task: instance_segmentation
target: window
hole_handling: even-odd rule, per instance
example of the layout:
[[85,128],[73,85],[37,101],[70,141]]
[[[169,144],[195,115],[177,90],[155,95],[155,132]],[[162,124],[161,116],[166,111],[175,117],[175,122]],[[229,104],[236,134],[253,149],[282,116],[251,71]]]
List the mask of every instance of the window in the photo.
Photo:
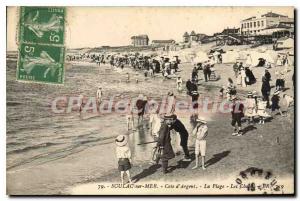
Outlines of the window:
[[247,23],[247,28],[249,28],[249,23]]
[[250,28],[252,28],[252,22],[250,22]]
[[241,24],[241,28],[243,28],[243,24]]
[[261,21],[261,25],[263,28],[264,25],[264,21]]
[[257,26],[260,27],[260,21],[257,21]]
[[256,27],[256,22],[253,22],[253,27]]

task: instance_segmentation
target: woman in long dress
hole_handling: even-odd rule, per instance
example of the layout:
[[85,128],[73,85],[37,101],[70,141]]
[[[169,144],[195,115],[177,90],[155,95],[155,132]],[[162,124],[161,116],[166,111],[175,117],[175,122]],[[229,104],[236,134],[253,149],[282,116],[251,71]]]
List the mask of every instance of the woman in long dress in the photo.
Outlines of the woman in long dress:
[[241,84],[244,89],[247,85],[246,84],[246,75],[244,67],[242,67],[241,70]]
[[250,54],[247,54],[246,65],[245,63],[246,67],[250,67],[248,68],[252,69],[252,59]]

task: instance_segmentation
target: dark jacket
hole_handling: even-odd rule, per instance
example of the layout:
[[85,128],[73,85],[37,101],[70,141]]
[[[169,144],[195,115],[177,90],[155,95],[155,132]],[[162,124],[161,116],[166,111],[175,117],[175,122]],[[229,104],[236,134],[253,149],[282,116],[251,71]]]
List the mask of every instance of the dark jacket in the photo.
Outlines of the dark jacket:
[[231,111],[232,115],[232,118],[240,118],[244,117],[244,107],[243,103],[239,102],[237,102],[233,104],[232,107],[232,113]]
[[280,101],[280,97],[277,95],[273,95],[271,99],[272,103],[272,111],[276,110],[274,109],[279,109],[280,108],[279,103]]
[[198,86],[194,83],[192,82],[190,86],[190,91],[198,91]]
[[271,76],[270,72],[265,72],[265,75],[264,75],[267,81],[269,82],[271,80]]
[[261,91],[263,96],[268,96],[269,95],[271,90],[270,83],[267,81],[263,81]]
[[189,79],[186,83],[186,87],[188,91],[191,91],[191,87],[192,83]]
[[145,109],[145,107],[147,103],[148,102],[140,99],[139,98],[136,102],[136,106],[138,110],[138,115],[140,116],[144,115]]
[[157,145],[161,147],[163,147],[162,155],[161,159],[164,160],[168,160],[174,158],[175,156],[171,143],[170,131],[171,129],[164,123],[163,122],[159,131],[159,136]]
[[170,129],[174,129],[175,131],[179,133],[181,141],[180,144],[182,146],[187,145],[188,139],[189,134],[184,125],[179,119],[176,119],[174,123],[172,125]]

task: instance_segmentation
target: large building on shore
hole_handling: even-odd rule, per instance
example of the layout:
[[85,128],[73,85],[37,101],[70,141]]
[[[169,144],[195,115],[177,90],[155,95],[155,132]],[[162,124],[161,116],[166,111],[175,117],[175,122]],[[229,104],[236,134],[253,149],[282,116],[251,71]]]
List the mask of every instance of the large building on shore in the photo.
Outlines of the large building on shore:
[[176,41],[172,39],[168,39],[170,40],[152,40],[152,46],[160,46],[173,45],[177,42]]
[[170,40],[152,40],[152,44],[151,45],[155,48],[160,48],[165,51],[174,50],[176,50],[176,41],[172,39],[168,39]]
[[132,36],[131,39],[131,44],[134,46],[148,46],[149,43],[149,39],[148,35],[138,35],[136,36]]
[[185,32],[183,36],[183,42],[186,43],[200,43],[202,39],[206,36],[205,34],[197,33],[194,32],[196,31],[192,31],[189,35],[188,32]]
[[[268,12],[268,13],[262,15],[257,17],[258,16],[253,16],[249,18],[245,19],[240,22],[240,33],[243,35],[265,35],[267,29],[270,32],[274,32],[279,30],[281,28],[288,28],[287,25],[291,26],[291,22],[293,25],[294,19],[284,15],[278,14],[272,12]],[[278,29],[271,30],[269,29],[276,28]]]

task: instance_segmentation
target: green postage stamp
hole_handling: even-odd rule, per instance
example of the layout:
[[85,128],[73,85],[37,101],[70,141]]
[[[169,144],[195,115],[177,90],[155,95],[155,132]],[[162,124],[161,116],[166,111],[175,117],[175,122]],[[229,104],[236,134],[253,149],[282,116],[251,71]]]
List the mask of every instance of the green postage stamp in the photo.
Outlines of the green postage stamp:
[[65,49],[64,47],[52,46],[48,45],[34,44],[20,43],[19,48],[19,56],[17,74],[17,80],[27,81],[49,83],[58,84],[62,84],[64,80],[64,65]]
[[65,23],[65,8],[61,7],[20,7],[19,34],[18,38],[19,42],[19,54],[17,72],[17,80],[22,81],[58,84],[63,84],[64,80],[64,67],[65,49],[64,45]]
[[19,32],[19,42],[36,43],[48,44],[59,45],[64,45],[65,19],[65,8],[59,7],[21,7],[20,11]]

